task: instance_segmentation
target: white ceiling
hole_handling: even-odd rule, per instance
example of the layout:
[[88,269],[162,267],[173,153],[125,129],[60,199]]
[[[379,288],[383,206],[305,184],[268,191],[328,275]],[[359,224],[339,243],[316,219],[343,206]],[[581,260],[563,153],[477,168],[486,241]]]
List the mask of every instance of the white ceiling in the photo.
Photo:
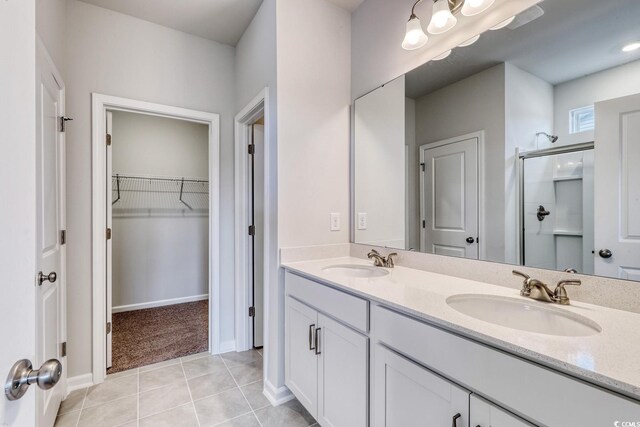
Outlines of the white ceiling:
[[351,12],[352,12],[365,0],[327,0]]
[[640,0],[547,0],[540,4],[545,13],[542,17],[513,30],[506,28],[485,33],[476,44],[465,48],[457,48],[446,60],[429,62],[407,73],[407,95],[415,98],[470,76],[502,62],[508,62],[541,78],[554,85],[640,59],[640,50],[630,54],[621,52],[622,45],[640,39]]
[[[198,36],[221,43],[235,46],[255,15],[263,0],[81,0],[88,3],[171,28]],[[336,0],[336,2],[353,3],[357,0]]]

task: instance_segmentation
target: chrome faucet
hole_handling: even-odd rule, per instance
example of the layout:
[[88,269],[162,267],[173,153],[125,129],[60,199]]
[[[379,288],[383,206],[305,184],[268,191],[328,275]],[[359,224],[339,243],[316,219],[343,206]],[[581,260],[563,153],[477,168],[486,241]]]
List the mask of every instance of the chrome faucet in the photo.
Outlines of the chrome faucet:
[[581,281],[577,279],[572,279],[562,280],[557,283],[555,290],[552,291],[546,284],[539,280],[533,279],[529,276],[516,270],[511,271],[514,275],[522,277],[524,279],[523,286],[520,292],[521,295],[526,297],[545,302],[557,303],[563,305],[569,305],[570,301],[565,288],[566,285],[581,285]]
[[392,253],[388,254],[386,258],[378,253],[375,249],[371,249],[367,256],[369,259],[373,259],[375,266],[380,267],[393,268],[395,265],[393,257],[397,256],[397,253]]

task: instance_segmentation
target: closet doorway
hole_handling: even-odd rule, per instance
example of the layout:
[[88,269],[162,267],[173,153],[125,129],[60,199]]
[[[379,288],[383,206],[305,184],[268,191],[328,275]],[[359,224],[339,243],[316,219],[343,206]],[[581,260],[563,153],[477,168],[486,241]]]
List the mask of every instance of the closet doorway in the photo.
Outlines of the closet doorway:
[[93,328],[94,383],[100,383],[106,375],[201,352],[218,352],[219,338],[219,168],[219,116],[215,114],[93,94],[94,179],[93,218],[94,317]]
[[107,134],[111,136],[107,148],[107,195],[111,195],[107,208],[107,227],[111,232],[107,244],[107,325],[107,365],[107,373],[114,373],[206,351],[208,350],[208,218],[209,214],[208,149],[208,128],[206,124],[127,111],[108,110],[106,123]]

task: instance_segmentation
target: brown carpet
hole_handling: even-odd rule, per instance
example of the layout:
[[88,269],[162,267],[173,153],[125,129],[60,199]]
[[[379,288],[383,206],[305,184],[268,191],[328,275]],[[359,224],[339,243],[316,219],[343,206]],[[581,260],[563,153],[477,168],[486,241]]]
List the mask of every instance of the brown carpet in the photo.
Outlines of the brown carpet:
[[208,351],[208,301],[201,301],[119,313],[114,313],[112,319],[113,340],[112,367],[106,371],[110,374],[188,355]]

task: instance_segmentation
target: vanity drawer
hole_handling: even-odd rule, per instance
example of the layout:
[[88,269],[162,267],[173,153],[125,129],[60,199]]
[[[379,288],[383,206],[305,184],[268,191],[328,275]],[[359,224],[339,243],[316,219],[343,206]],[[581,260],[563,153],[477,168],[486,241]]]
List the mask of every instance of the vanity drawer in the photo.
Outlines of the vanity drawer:
[[320,311],[325,313],[358,330],[367,333],[369,329],[369,302],[365,300],[308,279],[302,277],[288,271],[285,272],[285,291],[287,295],[291,296]]
[[555,426],[613,426],[616,420],[637,420],[640,416],[640,403],[536,364],[451,333],[383,307],[373,306],[372,311],[373,336],[377,342],[381,342],[421,364],[526,419],[538,425]]

